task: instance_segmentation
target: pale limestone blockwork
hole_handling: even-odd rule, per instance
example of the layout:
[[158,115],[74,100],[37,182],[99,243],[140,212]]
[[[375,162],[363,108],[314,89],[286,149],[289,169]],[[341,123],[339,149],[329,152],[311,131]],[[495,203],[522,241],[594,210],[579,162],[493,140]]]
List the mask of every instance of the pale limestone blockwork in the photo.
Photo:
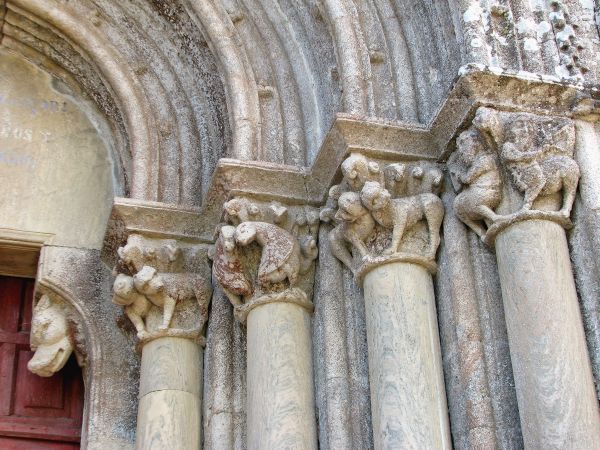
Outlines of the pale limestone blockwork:
[[379,163],[355,152],[342,163],[343,182],[330,189],[328,203],[321,213],[322,221],[334,221],[336,225],[329,235],[331,253],[353,271],[358,282],[364,280],[364,287],[374,445],[376,449],[409,448],[452,448],[450,435],[433,287],[431,273],[436,271],[435,256],[440,241],[439,232],[445,210],[439,196],[443,181],[442,171],[430,162],[388,163],[382,170]]
[[[523,436],[525,446],[533,448],[595,448],[600,446],[600,417],[586,345],[564,228],[571,228],[570,213],[575,197],[580,170],[573,158],[575,139],[575,128],[572,120],[559,117],[541,117],[529,113],[501,112],[488,108],[479,108],[472,127],[459,137],[458,150],[449,160],[451,174],[455,177],[455,188],[465,185],[453,204],[458,216],[488,244],[495,244]],[[480,175],[471,177],[462,164],[485,154],[490,163]],[[494,182],[477,187],[478,180],[491,172]],[[480,215],[465,215],[460,209],[466,204]],[[469,204],[463,200],[475,188],[478,194]],[[479,136],[479,141],[467,140],[465,134]],[[494,204],[485,203],[493,194]],[[503,194],[497,198],[498,188]]]
[[373,431],[375,447],[379,449],[410,448],[452,449],[449,427],[444,382],[442,372],[437,319],[433,286],[431,276],[425,268],[414,263],[399,262],[385,264],[365,275],[364,286],[369,352],[369,371],[372,396]]

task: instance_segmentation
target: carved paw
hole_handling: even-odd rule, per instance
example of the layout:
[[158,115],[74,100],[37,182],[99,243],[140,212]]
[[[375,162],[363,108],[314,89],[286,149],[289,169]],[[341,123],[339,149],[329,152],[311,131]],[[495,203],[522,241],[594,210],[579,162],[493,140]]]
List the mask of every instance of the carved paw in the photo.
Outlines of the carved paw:
[[137,334],[138,339],[143,340],[149,337],[149,333],[146,331],[139,331]]

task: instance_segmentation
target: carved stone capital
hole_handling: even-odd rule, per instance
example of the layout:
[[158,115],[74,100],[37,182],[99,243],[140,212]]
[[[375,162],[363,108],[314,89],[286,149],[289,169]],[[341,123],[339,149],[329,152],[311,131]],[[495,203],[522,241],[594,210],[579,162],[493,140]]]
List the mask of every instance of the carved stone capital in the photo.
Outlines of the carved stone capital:
[[114,203],[101,256],[107,264],[114,265],[113,303],[123,307],[124,313],[135,326],[140,346],[154,339],[162,337],[180,337],[196,340],[203,343],[203,329],[208,317],[208,307],[212,294],[208,253],[210,247],[198,224],[202,222],[202,214],[198,209],[180,207],[154,202],[117,198]]
[[240,196],[227,201],[224,205],[225,222],[218,227],[213,259],[213,276],[233,304],[237,318],[243,322],[251,309],[262,304],[277,302],[295,303],[312,311],[312,305],[308,299],[312,291],[314,272],[314,262],[317,256],[317,242],[319,222],[318,209],[309,206],[285,205],[278,202],[262,201]]
[[126,315],[134,325],[141,345],[156,338],[167,336],[199,339],[208,316],[208,305],[213,291],[208,276],[201,269],[203,264],[197,247],[172,239],[162,239],[146,237],[138,234],[130,234],[126,244],[118,249],[119,259],[115,268],[116,276],[113,287],[113,303],[123,307]]
[[573,158],[575,142],[575,128],[571,118],[541,116],[530,113],[499,111],[482,106],[477,111],[471,127],[458,136],[456,150],[449,158],[448,165],[453,186],[458,193],[453,206],[457,216],[489,245],[493,245],[496,235],[511,224],[532,219],[551,220],[566,228],[572,227],[569,217],[575,197],[580,174],[578,165]]
[[374,267],[391,262],[405,261],[424,265],[430,272],[435,272],[435,255],[440,241],[439,232],[444,213],[443,205],[438,195],[443,186],[443,172],[435,163],[422,161],[387,163],[370,159],[359,153],[353,153],[340,165],[344,180],[330,189],[327,203],[320,213],[321,220],[333,223],[334,227],[329,235],[332,253],[360,279]]
[[30,339],[31,349],[35,352],[27,366],[29,371],[43,377],[50,377],[61,369],[75,350],[79,366],[85,366],[85,359],[81,349],[85,348],[83,334],[77,325],[76,314],[72,306],[55,295],[43,293],[33,308]]

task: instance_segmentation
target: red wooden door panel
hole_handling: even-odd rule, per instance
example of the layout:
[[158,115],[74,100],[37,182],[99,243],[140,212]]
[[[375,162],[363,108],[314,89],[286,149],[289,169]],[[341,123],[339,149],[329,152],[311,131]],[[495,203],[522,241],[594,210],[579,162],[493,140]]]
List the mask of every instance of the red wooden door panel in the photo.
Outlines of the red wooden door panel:
[[40,449],[57,450],[79,448],[84,392],[81,371],[73,356],[63,369],[52,377],[42,378],[27,371],[27,363],[33,355],[29,348],[29,336],[31,321],[34,280],[0,276],[0,450]]

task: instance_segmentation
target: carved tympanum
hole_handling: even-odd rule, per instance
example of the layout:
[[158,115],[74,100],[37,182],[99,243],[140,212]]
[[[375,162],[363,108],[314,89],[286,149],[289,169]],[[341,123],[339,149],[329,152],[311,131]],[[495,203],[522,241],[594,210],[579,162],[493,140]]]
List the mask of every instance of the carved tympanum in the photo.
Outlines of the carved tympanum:
[[255,201],[244,197],[237,197],[225,203],[224,208],[228,224],[220,225],[216,241],[213,262],[213,275],[234,306],[236,317],[243,322],[251,309],[261,304],[276,302],[292,302],[312,310],[312,306],[307,296],[312,284],[312,269],[318,252],[316,243],[319,221],[317,210],[309,207],[287,207],[275,202],[268,203]]
[[[34,308],[31,326],[30,344],[35,353],[27,365],[29,371],[43,377],[50,377],[61,369],[78,346],[76,341],[77,337],[81,337],[77,329],[74,318],[74,311],[62,300],[45,294],[40,297]],[[83,357],[76,352],[78,362],[83,366]]]
[[113,303],[124,307],[124,311],[135,327],[139,340],[144,341],[162,336],[178,336],[195,338],[199,336],[207,318],[207,310],[212,292],[211,287],[204,274],[194,272],[192,267],[186,270],[186,266],[198,266],[198,261],[185,261],[194,258],[195,252],[188,249],[186,256],[175,240],[150,239],[137,235],[131,235],[126,245],[118,249],[119,259],[117,266],[123,271],[117,274],[113,287]]
[[408,261],[425,265],[430,270],[435,270],[435,255],[440,242],[439,233],[444,213],[443,205],[438,195],[443,185],[443,173],[435,164],[426,162],[395,163],[385,165],[381,170],[380,163],[370,160],[360,153],[350,155],[341,165],[343,177],[342,183],[331,188],[327,202],[320,215],[324,222],[333,222],[334,226],[329,235],[330,245],[333,255],[360,277],[373,267],[390,261]]
[[575,141],[575,131],[573,121],[567,118],[539,116],[529,113],[497,111],[491,108],[481,107],[477,112],[471,127],[457,138],[457,149],[447,161],[455,190],[459,192],[453,205],[458,217],[487,243],[492,243],[496,234],[511,223],[534,218],[552,220],[566,227],[570,227],[569,217],[576,193],[580,173],[579,168],[573,157]]

